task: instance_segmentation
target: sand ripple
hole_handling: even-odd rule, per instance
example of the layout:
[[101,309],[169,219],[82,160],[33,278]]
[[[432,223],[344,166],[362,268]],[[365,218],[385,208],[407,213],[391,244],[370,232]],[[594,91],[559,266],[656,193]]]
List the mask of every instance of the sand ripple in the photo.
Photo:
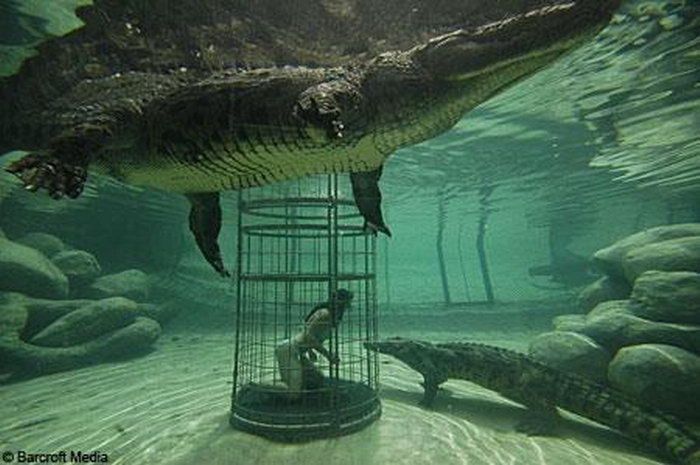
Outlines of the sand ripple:
[[360,464],[367,465],[439,463],[446,465],[556,464],[577,465],[648,465],[661,463],[643,455],[617,434],[593,425],[570,419],[563,425],[560,438],[531,438],[512,431],[522,412],[521,408],[469,383],[455,381],[447,382],[433,410],[428,411],[416,406],[422,392],[417,374],[392,359],[382,359],[382,395],[384,411],[381,420],[365,430],[347,437],[298,445],[280,445],[230,429],[227,424],[230,390],[230,337],[226,335],[184,336],[175,341],[167,337],[152,355],[132,362],[104,365],[0,387],[0,450],[25,450],[31,452],[49,452],[62,450],[101,451],[109,454],[111,464],[304,464]]

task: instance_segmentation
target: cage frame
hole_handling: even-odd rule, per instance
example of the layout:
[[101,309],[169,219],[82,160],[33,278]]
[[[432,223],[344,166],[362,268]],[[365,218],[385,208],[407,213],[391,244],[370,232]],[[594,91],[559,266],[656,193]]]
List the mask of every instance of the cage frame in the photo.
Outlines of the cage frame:
[[[359,218],[354,201],[340,196],[338,175],[326,175],[325,195],[316,196],[266,197],[245,200],[242,191],[238,192],[237,254],[235,278],[236,304],[234,354],[230,423],[234,428],[281,442],[297,442],[344,435],[360,430],[377,420],[381,415],[381,404],[378,393],[379,364],[376,353],[362,349],[366,356],[359,362],[366,365],[366,371],[360,368],[360,378],[365,374],[365,380],[344,379],[341,374],[341,364],[328,364],[326,376],[327,387],[304,393],[307,410],[297,411],[275,398],[262,396],[261,391],[241,383],[241,369],[246,283],[266,281],[290,286],[294,283],[308,282],[327,285],[328,300],[341,283],[355,282],[364,287],[364,315],[358,317],[360,333],[364,331],[364,340],[376,340],[378,336],[378,322],[376,282],[376,238],[360,224],[345,224],[341,223]],[[290,231],[294,232],[293,240],[326,241],[327,269],[324,274],[294,273],[250,273],[250,266],[243,263],[244,255],[250,261],[250,252],[244,250],[252,237],[261,240],[290,240]],[[339,248],[341,239],[360,238],[363,242],[364,272],[348,273],[339,272]],[[339,354],[342,340],[338,324],[331,328],[328,344],[331,354]],[[246,224],[245,217],[252,217],[266,222],[256,224]],[[325,214],[307,214],[325,207]],[[352,209],[351,213],[341,213],[339,207]],[[283,207],[284,213],[270,212]],[[289,256],[288,242],[284,252]],[[289,224],[299,220],[306,223]]]

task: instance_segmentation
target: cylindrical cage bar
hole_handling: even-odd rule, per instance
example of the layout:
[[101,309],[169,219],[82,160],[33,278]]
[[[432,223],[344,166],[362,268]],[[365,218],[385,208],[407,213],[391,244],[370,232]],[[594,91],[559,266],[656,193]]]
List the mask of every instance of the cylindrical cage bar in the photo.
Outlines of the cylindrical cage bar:
[[[239,196],[236,322],[231,423],[236,428],[282,441],[297,441],[345,434],[359,429],[378,418],[382,409],[377,396],[378,364],[376,354],[365,349],[362,342],[377,339],[376,264],[376,241],[374,236],[366,232],[349,192],[349,183],[334,174],[244,191]],[[349,306],[332,314],[339,314],[339,321],[329,323],[321,338],[325,350],[310,350],[303,342],[312,324],[305,322],[314,308],[329,308],[340,295],[352,297]]]

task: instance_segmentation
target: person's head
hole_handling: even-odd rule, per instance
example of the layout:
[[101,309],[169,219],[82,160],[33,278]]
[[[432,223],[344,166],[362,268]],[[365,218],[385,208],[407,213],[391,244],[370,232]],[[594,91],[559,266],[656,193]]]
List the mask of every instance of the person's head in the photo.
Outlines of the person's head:
[[329,306],[333,315],[333,326],[337,325],[342,320],[345,310],[349,307],[353,297],[353,293],[347,289],[339,288],[331,294],[331,301]]
[[304,321],[308,321],[316,311],[324,308],[331,311],[333,318],[333,324],[335,325],[340,322],[346,309],[350,304],[353,298],[353,293],[346,289],[340,288],[331,293],[331,300],[328,302],[324,302],[316,305],[305,317]]
[[332,298],[331,303],[336,307],[340,307],[344,308],[348,306],[353,298],[353,293],[346,289],[340,288],[332,293]]

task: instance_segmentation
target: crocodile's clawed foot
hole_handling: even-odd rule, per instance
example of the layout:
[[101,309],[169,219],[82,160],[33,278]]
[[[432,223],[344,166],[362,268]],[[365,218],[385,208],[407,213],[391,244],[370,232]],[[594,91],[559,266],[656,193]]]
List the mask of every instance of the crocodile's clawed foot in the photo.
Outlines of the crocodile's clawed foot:
[[313,91],[308,91],[302,94],[294,111],[295,115],[302,120],[324,130],[326,137],[332,140],[342,138],[345,126],[340,117],[340,110],[331,93],[326,93],[314,87]]
[[334,119],[330,122],[329,129],[329,137],[336,138],[343,138],[343,131],[345,127],[342,121],[338,119]]
[[[348,121],[355,127],[362,124],[362,119],[360,109],[363,100],[358,85],[351,80],[340,78],[310,87],[300,94],[294,109],[294,115],[305,124],[321,130],[325,139],[336,140],[344,138],[348,129]],[[309,134],[314,138],[314,130]]]
[[426,399],[424,396],[418,403],[419,406],[425,409],[429,410],[433,410],[434,406],[434,399]]
[[65,195],[71,198],[76,198],[82,193],[87,179],[87,171],[85,167],[64,162],[54,157],[50,157],[34,154],[30,154],[11,164],[6,170],[21,179],[26,189],[33,192],[43,188],[47,191],[52,198],[59,199]]
[[220,232],[222,221],[222,215],[219,198],[219,192],[213,193],[185,194],[191,204],[191,208],[189,218],[190,229],[194,236],[197,244],[204,257],[219,275],[223,277],[230,277],[230,273],[226,269],[224,265],[218,241],[218,237]]
[[527,416],[519,421],[515,426],[515,430],[529,436],[556,436],[556,414],[539,414],[530,412]]
[[379,181],[384,167],[380,166],[374,170],[365,172],[355,172],[350,174],[352,189],[355,202],[364,220],[363,231],[376,235],[379,231],[391,238],[391,232],[384,222],[381,205],[382,197],[379,187]]

